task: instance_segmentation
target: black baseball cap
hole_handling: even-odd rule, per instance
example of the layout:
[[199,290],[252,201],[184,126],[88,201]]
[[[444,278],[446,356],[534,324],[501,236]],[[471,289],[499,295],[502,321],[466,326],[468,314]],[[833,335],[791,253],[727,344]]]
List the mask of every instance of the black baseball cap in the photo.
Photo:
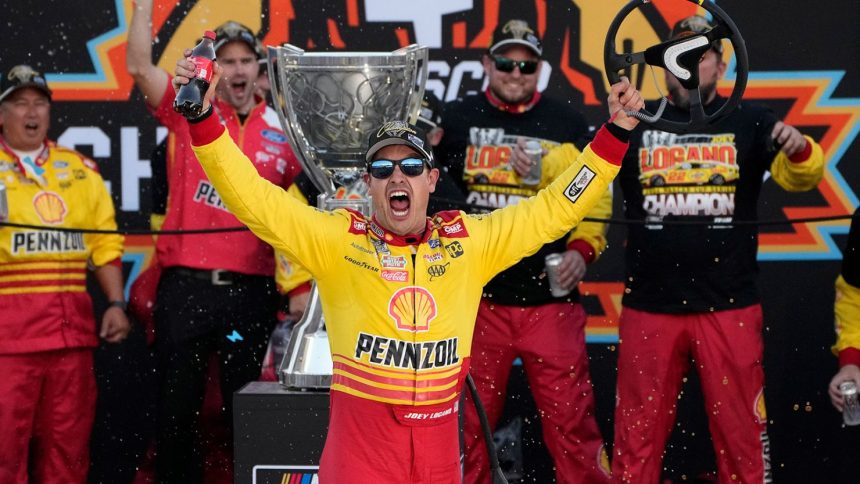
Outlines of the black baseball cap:
[[421,155],[431,168],[434,166],[432,151],[428,150],[429,144],[427,141],[425,132],[420,128],[403,121],[389,121],[380,126],[377,130],[372,132],[369,138],[367,151],[365,159],[368,164],[372,161],[375,154],[381,149],[387,146],[398,145],[405,145],[411,148]]
[[216,38],[213,46],[216,52],[222,47],[228,43],[236,41],[244,42],[255,54],[258,59],[263,58],[263,51],[262,44],[248,27],[240,23],[233,21],[229,21],[222,24],[215,29]]
[[[670,36],[671,39],[677,39],[694,35],[705,33],[715,27],[706,17],[699,15],[694,15],[685,18],[677,22],[672,29]],[[712,41],[711,48],[720,54],[724,53],[721,39]]]
[[28,65],[21,65],[12,67],[7,74],[0,78],[0,103],[14,92],[20,89],[31,87],[40,91],[44,94],[51,100],[52,94],[43,75]]
[[424,97],[422,99],[416,124],[420,128],[429,131],[438,126],[442,121],[443,105],[436,95],[430,91],[425,90]]
[[525,20],[513,19],[498,25],[492,35],[491,43],[489,50],[489,54],[495,54],[500,50],[513,45],[521,45],[526,47],[533,51],[538,56],[542,56],[542,44],[535,32]]

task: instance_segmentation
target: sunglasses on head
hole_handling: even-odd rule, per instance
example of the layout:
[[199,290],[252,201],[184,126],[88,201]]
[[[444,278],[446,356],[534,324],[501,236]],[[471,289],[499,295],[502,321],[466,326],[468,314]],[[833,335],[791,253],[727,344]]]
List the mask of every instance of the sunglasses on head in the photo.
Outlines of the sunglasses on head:
[[396,166],[399,166],[402,173],[409,177],[414,177],[424,173],[425,162],[423,159],[411,157],[400,160],[394,160],[380,159],[372,161],[369,166],[368,170],[371,176],[378,179],[386,179],[392,175]]
[[216,30],[216,35],[219,37],[224,37],[233,40],[240,39],[249,43],[254,43],[256,40],[252,33],[245,28],[238,24],[231,22]]
[[538,60],[528,60],[516,61],[507,57],[497,56],[492,56],[496,69],[502,72],[509,73],[513,72],[515,67],[519,68],[521,74],[527,75],[536,73],[539,62]]

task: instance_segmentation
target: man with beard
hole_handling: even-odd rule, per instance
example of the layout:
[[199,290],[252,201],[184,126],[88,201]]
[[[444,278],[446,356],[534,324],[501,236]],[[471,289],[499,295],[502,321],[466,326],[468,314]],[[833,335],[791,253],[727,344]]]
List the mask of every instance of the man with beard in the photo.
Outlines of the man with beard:
[[[736,110],[719,122],[694,133],[672,134],[640,126],[635,130],[619,176],[628,220],[646,220],[644,225],[629,224],[626,248],[626,286],[622,302],[618,372],[613,477],[624,482],[658,483],[665,444],[673,425],[679,388],[692,359],[699,374],[708,415],[720,482],[770,482],[770,462],[763,385],[762,311],[757,286],[757,229],[755,225],[716,225],[712,222],[756,221],[757,204],[767,170],[776,183],[789,192],[813,189],[823,176],[823,150],[811,139],[778,119],[769,109],[743,102]],[[702,56],[698,65],[702,103],[706,113],[713,113],[727,101],[715,91],[727,68],[719,39]],[[667,71],[671,103],[662,117],[679,121],[688,119],[689,94]],[[673,26],[672,39],[703,33],[712,28],[706,18],[692,15]],[[656,111],[656,101],[647,106],[652,113]],[[701,224],[671,224],[697,221]]]
[[[512,363],[520,356],[541,419],[544,441],[555,463],[557,482],[608,482],[608,465],[594,413],[595,406],[585,347],[586,316],[575,287],[585,275],[587,264],[592,263],[606,246],[605,224],[582,223],[569,235],[544,245],[538,252],[496,276],[487,284],[478,310],[470,370],[493,429],[502,415]],[[498,25],[482,63],[489,82],[486,91],[446,105],[443,123],[445,134],[436,152],[451,179],[458,184],[475,211],[482,212],[516,204],[553,180],[579,152],[589,134],[588,124],[582,114],[565,104],[543,96],[536,88],[542,71],[542,42],[524,20],[511,20]],[[487,451],[476,412],[469,401],[465,411],[465,483],[489,483]],[[564,143],[541,160],[540,180],[527,181],[531,163],[521,148],[526,139],[539,142],[544,151]],[[559,276],[560,287],[570,293],[559,297],[551,293],[545,271],[545,257],[556,252],[562,254]],[[588,216],[594,218],[608,218],[611,213],[611,195],[608,191]]]
[[[272,248],[248,232],[162,236],[157,239],[157,263],[163,271],[158,286],[155,305],[156,345],[161,383],[156,432],[156,470],[158,482],[194,483],[202,480],[202,450],[207,447],[199,442],[199,415],[206,385],[207,366],[213,353],[218,355],[220,384],[225,419],[232,428],[232,393],[258,377],[268,338],[275,321],[278,297],[273,283],[274,259]],[[168,128],[168,203],[163,230],[237,227],[240,222],[229,212],[193,154],[187,123],[172,107],[175,94],[169,74],[152,64],[151,30],[152,0],[138,0],[129,30],[127,68],[157,119]],[[274,112],[254,91],[263,49],[250,29],[235,22],[227,22],[217,28],[214,49],[225,74],[213,103],[219,119],[253,163],[259,174],[274,184],[286,188],[300,169]],[[217,444],[230,447],[232,439]]]

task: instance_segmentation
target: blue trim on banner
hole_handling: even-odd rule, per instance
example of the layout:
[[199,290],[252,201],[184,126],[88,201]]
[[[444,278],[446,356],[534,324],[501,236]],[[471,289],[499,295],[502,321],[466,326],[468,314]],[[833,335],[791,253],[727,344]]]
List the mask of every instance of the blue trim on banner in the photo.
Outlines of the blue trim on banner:
[[105,66],[103,66],[97,52],[97,47],[115,38],[126,34],[128,29],[125,20],[125,12],[122,0],[115,0],[115,6],[117,14],[118,27],[94,38],[87,42],[87,50],[96,73],[49,73],[45,75],[46,79],[49,84],[53,82],[78,82],[82,83],[95,82],[103,82],[107,80],[105,72]]

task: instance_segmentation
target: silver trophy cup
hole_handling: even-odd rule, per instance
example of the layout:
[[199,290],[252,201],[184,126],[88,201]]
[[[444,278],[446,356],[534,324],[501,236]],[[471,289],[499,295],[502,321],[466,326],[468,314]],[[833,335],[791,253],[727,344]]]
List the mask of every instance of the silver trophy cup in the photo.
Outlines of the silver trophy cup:
[[[321,193],[317,206],[328,211],[347,206],[370,216],[371,204],[362,175],[365,169],[366,144],[371,132],[387,121],[400,120],[416,121],[427,76],[428,49],[413,45],[391,52],[307,52],[290,44],[268,48],[268,70],[274,104],[280,120],[305,171]],[[331,384],[332,362],[319,293],[314,286],[305,315],[295,326],[278,373],[281,384],[289,389],[327,389]]]

